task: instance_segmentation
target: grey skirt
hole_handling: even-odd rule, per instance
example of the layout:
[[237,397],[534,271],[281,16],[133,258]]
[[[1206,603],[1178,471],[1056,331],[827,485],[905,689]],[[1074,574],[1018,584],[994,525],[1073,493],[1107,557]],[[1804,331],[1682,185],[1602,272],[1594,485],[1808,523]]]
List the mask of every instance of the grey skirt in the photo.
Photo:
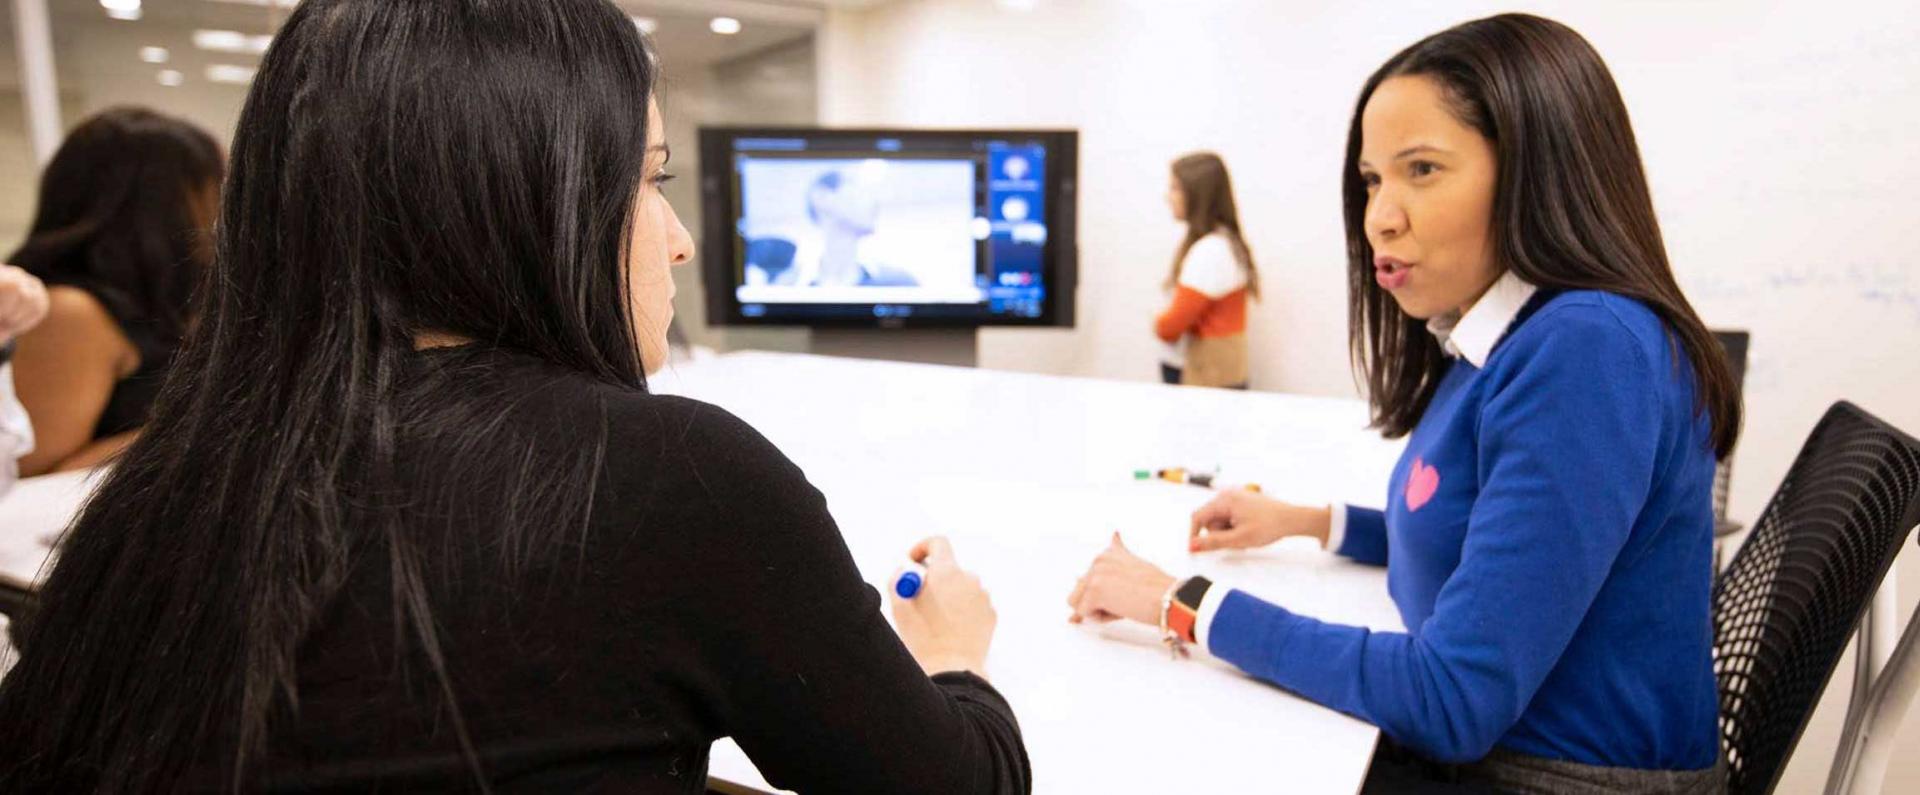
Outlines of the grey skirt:
[[1546,795],[1720,795],[1726,792],[1727,775],[1724,760],[1707,769],[1690,771],[1650,770],[1594,766],[1536,757],[1496,748],[1484,760],[1458,767],[1460,781],[1484,784],[1505,792]]

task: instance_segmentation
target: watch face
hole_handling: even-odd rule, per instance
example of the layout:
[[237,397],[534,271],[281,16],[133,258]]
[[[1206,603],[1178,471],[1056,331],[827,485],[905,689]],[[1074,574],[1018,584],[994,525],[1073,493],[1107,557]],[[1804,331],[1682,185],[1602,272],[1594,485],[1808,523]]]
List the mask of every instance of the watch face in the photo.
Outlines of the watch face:
[[1212,583],[1205,577],[1195,576],[1182,583],[1176,592],[1175,599],[1183,605],[1197,612],[1200,604]]

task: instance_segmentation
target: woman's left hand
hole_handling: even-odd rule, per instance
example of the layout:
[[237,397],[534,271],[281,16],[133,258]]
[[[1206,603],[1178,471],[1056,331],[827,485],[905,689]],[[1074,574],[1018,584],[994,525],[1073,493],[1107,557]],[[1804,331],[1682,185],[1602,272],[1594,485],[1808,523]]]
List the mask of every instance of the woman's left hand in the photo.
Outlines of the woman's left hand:
[[1178,580],[1128,551],[1116,531],[1109,547],[1096,558],[1087,573],[1079,579],[1067,602],[1074,612],[1069,621],[1076,624],[1088,619],[1103,623],[1122,618],[1157,626],[1160,619],[1161,600]]

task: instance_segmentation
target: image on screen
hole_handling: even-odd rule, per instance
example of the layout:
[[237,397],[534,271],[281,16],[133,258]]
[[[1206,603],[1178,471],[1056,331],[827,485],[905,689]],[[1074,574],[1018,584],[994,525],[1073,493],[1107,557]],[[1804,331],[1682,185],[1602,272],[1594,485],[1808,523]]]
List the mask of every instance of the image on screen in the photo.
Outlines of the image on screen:
[[1074,270],[1070,185],[1075,152],[1072,133],[1032,131],[938,131],[706,128],[702,129],[703,275],[711,316],[729,324],[914,325],[1071,325],[1070,301]]
[[743,157],[737,167],[741,211],[738,227],[744,251],[738,297],[744,303],[854,303],[878,300],[918,303],[978,303],[982,293],[977,281],[979,249],[975,236],[977,163],[969,158],[869,158]]

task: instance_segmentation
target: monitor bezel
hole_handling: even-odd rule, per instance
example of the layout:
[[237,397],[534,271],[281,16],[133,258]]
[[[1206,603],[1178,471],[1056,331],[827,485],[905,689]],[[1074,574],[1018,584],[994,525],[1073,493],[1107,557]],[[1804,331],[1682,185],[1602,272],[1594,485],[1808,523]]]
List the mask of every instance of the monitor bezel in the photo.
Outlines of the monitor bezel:
[[[702,126],[699,131],[700,181],[702,209],[701,270],[709,326],[728,326],[835,328],[882,328],[1073,327],[1078,264],[1077,215],[1078,130],[1066,129],[995,129]],[[1043,268],[1046,296],[1038,317],[998,316],[946,317],[886,316],[802,318],[746,316],[736,295],[733,272],[738,240],[734,228],[738,210],[731,191],[732,142],[736,138],[842,136],[885,138],[1022,138],[1043,140],[1049,149],[1044,189],[1048,235]]]

